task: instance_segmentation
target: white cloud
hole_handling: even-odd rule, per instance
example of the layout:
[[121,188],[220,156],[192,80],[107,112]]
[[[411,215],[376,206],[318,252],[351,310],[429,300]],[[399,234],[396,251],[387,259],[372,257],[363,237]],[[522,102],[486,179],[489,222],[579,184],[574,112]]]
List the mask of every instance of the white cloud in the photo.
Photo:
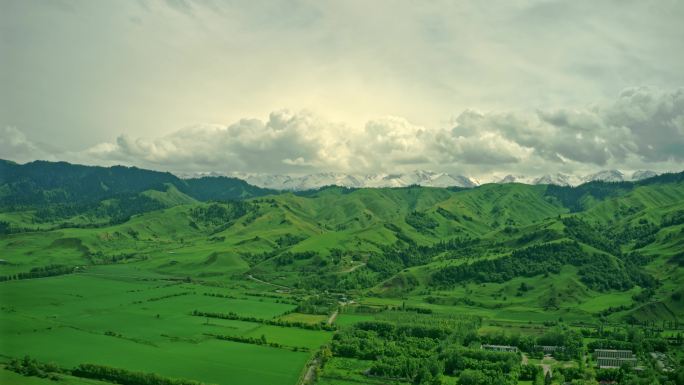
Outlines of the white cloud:
[[226,126],[210,125],[187,128],[166,136],[150,139],[121,136],[113,143],[102,143],[84,152],[94,159],[116,161],[180,171],[237,171],[283,173],[300,173],[320,171],[363,172],[387,172],[411,170],[421,168],[477,173],[501,171],[524,172],[531,170],[547,172],[629,166],[633,168],[664,167],[681,167],[684,157],[684,90],[665,92],[640,88],[624,91],[614,102],[577,109],[540,110],[529,112],[483,113],[467,109],[455,119],[453,127],[441,128],[428,128],[416,125],[401,117],[385,117],[369,121],[363,127],[331,122],[311,112],[276,111],[270,114],[268,120],[244,119]]
[[26,135],[15,127],[6,126],[0,128],[0,153],[2,158],[23,162],[39,159],[48,159],[47,154],[35,143],[28,139]]
[[80,151],[62,152],[51,150],[33,141],[17,128],[5,126],[0,132],[0,148],[3,158],[25,161],[41,158],[110,165],[118,163],[171,171],[234,171],[268,173],[305,173],[335,171],[353,173],[399,172],[420,169],[458,173],[478,177],[485,175],[510,173],[535,175],[552,172],[585,173],[608,168],[634,169],[679,170],[684,164],[684,89],[662,91],[645,88],[635,88],[622,91],[614,101],[580,108],[527,111],[492,112],[464,111],[447,127],[423,127],[401,117],[389,116],[371,120],[360,126],[349,123],[331,121],[309,111],[278,110],[270,113],[267,119],[242,119],[228,125],[214,124],[195,125],[158,137],[135,137],[123,134],[111,142],[104,142]]

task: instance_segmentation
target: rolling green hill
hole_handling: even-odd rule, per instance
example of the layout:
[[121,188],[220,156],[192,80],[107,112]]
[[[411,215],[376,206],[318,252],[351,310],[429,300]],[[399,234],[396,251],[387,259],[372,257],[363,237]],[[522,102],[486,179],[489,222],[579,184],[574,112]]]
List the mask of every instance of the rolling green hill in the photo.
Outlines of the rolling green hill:
[[[123,166],[105,167],[75,165],[64,162],[35,161],[21,165],[10,161],[0,160],[0,210],[4,213],[16,213],[3,215],[2,220],[15,228],[26,230],[81,226],[112,224],[126,221],[133,215],[198,201],[225,200],[239,200],[276,193],[275,191],[256,187],[236,178],[218,177],[206,177],[190,179],[180,179],[172,174]],[[7,225],[0,227],[4,232]]]
[[[231,349],[230,355],[262,354],[282,363],[257,381],[295,384],[300,369],[317,348],[331,340],[334,329],[383,319],[397,309],[446,317],[467,315],[483,322],[477,329],[480,340],[506,341],[497,333],[517,330],[527,335],[543,334],[557,324],[592,335],[634,324],[660,336],[680,333],[684,310],[684,173],[666,175],[634,183],[591,183],[574,188],[541,185],[489,184],[466,190],[421,187],[368,189],[326,188],[298,193],[275,193],[226,178],[178,179],[171,175],[124,168],[94,168],[37,162],[22,166],[4,162],[1,180],[0,291],[5,296],[0,321],[2,337],[12,336],[10,344],[0,348],[0,355],[12,358],[26,353],[70,368],[79,363],[74,356],[58,357],[36,347],[42,338],[53,344],[74,338],[82,349],[97,342],[123,353],[137,351],[142,360],[160,354],[170,363],[188,356],[200,369],[184,372],[169,363],[154,365],[154,373],[220,383],[221,373],[236,372],[244,384],[259,370],[244,362],[236,367],[213,362],[200,363],[201,357]],[[329,383],[340,373],[355,381],[366,381],[355,367],[358,357],[334,351],[333,367],[326,369]],[[142,370],[146,367],[116,356],[93,351],[93,363]],[[336,334],[335,341],[364,334]],[[42,179],[65,168],[67,175]],[[161,332],[146,325],[157,322]]]

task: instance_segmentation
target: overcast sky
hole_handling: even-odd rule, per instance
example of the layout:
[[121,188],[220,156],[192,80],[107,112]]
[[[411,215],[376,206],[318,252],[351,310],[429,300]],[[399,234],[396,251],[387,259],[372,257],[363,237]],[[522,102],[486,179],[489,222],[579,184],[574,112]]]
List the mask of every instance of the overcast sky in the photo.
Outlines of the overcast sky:
[[565,1],[533,0],[479,1],[217,1],[138,1],[0,0],[0,157],[23,162],[38,159],[61,160],[91,164],[124,164],[173,171],[243,171],[273,173],[305,173],[323,171],[367,173],[424,169],[476,176],[498,174],[584,173],[608,168],[682,170],[684,165],[684,2],[675,0]]

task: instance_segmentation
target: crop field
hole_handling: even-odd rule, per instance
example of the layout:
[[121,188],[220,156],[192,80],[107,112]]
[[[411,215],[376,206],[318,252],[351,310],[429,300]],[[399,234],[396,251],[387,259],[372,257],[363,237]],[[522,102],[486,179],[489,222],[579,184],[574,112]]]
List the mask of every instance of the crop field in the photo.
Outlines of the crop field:
[[318,324],[326,321],[329,317],[326,315],[313,314],[293,313],[289,313],[279,318],[286,321],[301,322],[312,324]]
[[[208,320],[190,315],[194,309],[221,312],[233,312],[242,316],[271,319],[290,311],[295,307],[270,298],[256,297],[237,292],[230,298],[205,295],[225,291],[190,283],[140,279],[118,276],[116,270],[109,275],[107,269],[100,269],[97,274],[86,273],[11,282],[0,285],[2,304],[0,315],[0,355],[7,357],[20,357],[28,354],[42,362],[53,362],[60,366],[69,368],[85,363],[101,364],[136,371],[154,372],[170,378],[186,378],[214,384],[225,384],[235,380],[244,383],[295,383],[310,356],[308,352],[215,339],[208,335],[236,335],[259,338],[263,336],[270,342],[315,350],[331,338],[331,332],[265,325],[257,323],[229,320]],[[29,378],[2,372],[13,383],[40,383]],[[78,383],[97,383],[85,380]]]

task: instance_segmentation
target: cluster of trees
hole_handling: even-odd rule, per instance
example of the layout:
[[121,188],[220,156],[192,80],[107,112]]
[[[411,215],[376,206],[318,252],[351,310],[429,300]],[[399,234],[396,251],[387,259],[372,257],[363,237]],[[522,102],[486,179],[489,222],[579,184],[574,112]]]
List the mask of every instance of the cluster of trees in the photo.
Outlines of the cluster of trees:
[[202,383],[196,381],[183,379],[174,379],[163,377],[157,374],[131,371],[123,369],[110,367],[101,365],[87,364],[82,364],[71,371],[71,374],[78,377],[87,378],[106,381],[118,384],[133,385],[202,385]]
[[[248,263],[250,267],[252,267],[266,260],[276,256],[280,253],[280,249],[274,249],[274,250],[258,253],[244,252],[240,253],[240,257]],[[258,236],[253,239],[255,241]]]
[[345,274],[340,274],[334,271],[326,271],[320,270],[312,274],[311,270],[307,271],[300,271],[300,275],[298,281],[293,285],[297,288],[305,289],[328,290],[333,290],[337,291],[344,290],[351,290],[367,288],[377,284],[381,279],[378,273],[365,267],[362,267]]
[[83,203],[71,203],[53,204],[41,208],[36,211],[34,216],[38,222],[53,222],[80,215],[92,218],[93,222],[98,222],[98,219],[102,220],[102,225],[118,224],[128,221],[132,216],[143,213],[162,209],[166,207],[162,202],[142,194],[131,193],[119,194],[101,202]]
[[296,244],[306,239],[307,239],[307,237],[302,235],[294,235],[289,233],[282,236],[281,236],[275,241],[279,248],[283,248],[291,246]]
[[673,385],[677,385],[684,384],[684,368],[681,367],[673,371],[665,373],[658,372],[648,367],[643,370],[635,370],[628,366],[624,366],[618,369],[598,369],[595,374],[596,380],[602,383],[612,383],[622,385],[662,384]]
[[227,313],[205,312],[194,310],[190,315],[201,317],[235,320],[258,323],[275,326],[301,328],[311,330],[325,330],[332,331],[337,330],[337,327],[333,325],[329,325],[324,322],[314,324],[295,321],[289,321],[277,319],[265,319],[247,316],[242,316],[232,312]]
[[[277,256],[274,260],[276,265],[281,266],[288,265],[293,263],[297,260],[307,260],[318,257],[319,261],[322,257],[315,251],[295,252],[286,251]],[[317,265],[321,265],[320,261],[317,263]]]
[[204,292],[203,295],[206,296],[223,298],[232,299],[238,299],[238,297],[228,294],[218,293],[214,293]]
[[605,251],[614,255],[620,255],[620,248],[615,238],[609,238],[605,236],[606,230],[593,226],[576,216],[568,216],[570,217],[565,217],[561,220],[565,227],[564,232],[568,237],[592,246],[600,250]]
[[472,263],[446,267],[435,272],[432,276],[432,283],[441,286],[451,286],[459,283],[471,281],[478,282],[505,282],[519,276],[530,277],[543,274],[559,273],[563,265],[571,265],[580,267],[578,273],[582,281],[588,286],[596,290],[603,291],[612,289],[625,290],[630,288],[637,284],[643,287],[653,287],[658,283],[649,275],[628,259],[621,260],[607,254],[585,252],[578,242],[572,241],[541,244],[513,251],[509,256],[491,260],[480,260]]
[[401,355],[397,356],[383,356],[374,362],[368,373],[373,376],[377,376],[387,378],[394,378],[408,380],[413,384],[433,384],[437,385],[442,384],[440,377],[443,372],[443,366],[441,362],[428,357],[419,358],[411,356]]
[[243,216],[255,208],[253,204],[241,201],[231,201],[222,203],[214,202],[204,206],[196,207],[190,210],[190,216],[192,219],[191,226],[197,227],[197,223],[212,227],[216,227],[220,229],[225,228],[233,221]]
[[684,223],[684,210],[678,210],[668,214],[662,219],[661,223],[661,227],[666,227],[678,225]]
[[4,281],[29,279],[46,277],[62,275],[73,273],[75,268],[70,266],[55,264],[45,266],[37,267],[32,268],[29,272],[23,272],[12,275],[0,276],[0,282]]
[[329,296],[321,295],[313,295],[315,296],[310,296],[304,299],[299,302],[295,311],[300,313],[313,314],[328,314],[335,310],[338,306],[337,298]]
[[144,255],[140,255],[135,253],[122,253],[118,254],[106,255],[100,250],[93,252],[85,248],[83,248],[88,258],[92,264],[115,264],[119,262],[124,261],[131,259],[146,260],[148,257]]
[[41,363],[27,355],[22,359],[12,358],[6,366],[6,369],[25,376],[45,378],[48,378],[52,380],[59,380],[59,377],[54,373],[61,373],[62,369],[53,363]]
[[126,385],[203,385],[203,383],[191,380],[166,378],[154,373],[149,373],[137,372],[100,365],[88,364],[82,364],[71,370],[62,368],[53,363],[42,363],[28,356],[26,356],[22,359],[12,358],[6,366],[6,369],[25,376],[31,376],[43,378],[47,378],[54,381],[59,381],[60,377],[56,374],[69,374],[76,377],[86,378],[100,380],[112,383]]
[[420,232],[429,232],[434,228],[438,227],[439,223],[433,218],[427,214],[423,212],[417,211],[413,211],[406,215],[405,220],[407,224],[408,224]]
[[9,222],[5,221],[0,221],[0,235],[11,234],[12,230],[11,224]]
[[[188,295],[195,294],[195,293],[190,291],[187,291],[183,292],[173,293],[166,295],[149,298],[145,300],[147,302],[153,302],[166,299],[175,297]],[[135,301],[132,303],[137,304],[142,303],[143,301]]]
[[444,362],[444,372],[450,374],[459,376],[459,385],[516,385],[521,374],[520,356],[515,353],[497,352],[467,349],[460,347],[452,347],[446,349],[439,354],[440,361]]
[[[437,362],[431,359],[439,343],[439,339],[416,335],[409,329],[403,329],[400,333],[394,324],[383,322],[365,322],[336,334],[333,339],[331,348],[334,356],[354,358],[373,361],[369,371],[371,375],[389,378],[398,378],[416,383],[430,383],[427,374],[422,372],[421,368],[432,368],[428,372],[434,377],[442,373],[441,367],[432,365]],[[435,371],[435,367],[440,369]]]
[[641,218],[636,226],[628,226],[612,235],[610,236],[619,244],[626,244],[634,240],[634,249],[641,248],[655,241],[655,235],[660,229],[660,227],[643,218]]
[[379,274],[379,279],[384,279],[407,267],[422,265],[430,262],[436,256],[442,253],[448,253],[447,258],[456,258],[475,255],[478,247],[481,243],[479,239],[473,239],[468,237],[458,238],[437,242],[431,246],[417,245],[415,243],[397,242],[393,245],[381,247],[381,253],[371,253],[367,263],[368,268]]
[[[468,372],[463,376],[464,369],[476,369],[486,378],[505,378],[504,382],[483,382],[483,384],[517,384],[519,370],[511,370],[507,365],[519,367],[520,357],[514,354],[504,356],[465,348],[476,340],[480,320],[474,317],[438,315],[399,311],[392,311],[379,314],[379,320],[359,322],[352,327],[336,333],[331,344],[331,350],[334,356],[371,361],[368,375],[405,381],[415,384],[441,384],[441,375],[462,375],[464,385],[477,382],[467,382]],[[486,364],[486,358],[496,357],[505,357],[506,365]],[[501,374],[493,376],[495,372]]]
[[[205,335],[221,340],[243,343],[268,346],[276,348],[284,348],[284,345],[274,342],[268,342],[265,335],[261,335],[259,338],[251,337],[236,336],[226,335],[221,335],[205,333]],[[298,351],[307,351],[310,349],[306,347],[293,347],[293,350]]]
[[598,181],[587,183],[575,187],[567,186],[548,185],[544,195],[558,200],[563,206],[568,208],[573,212],[577,212],[583,210],[583,202],[585,202],[587,197],[592,197],[597,200],[603,200],[607,198],[619,196],[633,189],[633,184],[628,182],[616,183],[610,183]]

